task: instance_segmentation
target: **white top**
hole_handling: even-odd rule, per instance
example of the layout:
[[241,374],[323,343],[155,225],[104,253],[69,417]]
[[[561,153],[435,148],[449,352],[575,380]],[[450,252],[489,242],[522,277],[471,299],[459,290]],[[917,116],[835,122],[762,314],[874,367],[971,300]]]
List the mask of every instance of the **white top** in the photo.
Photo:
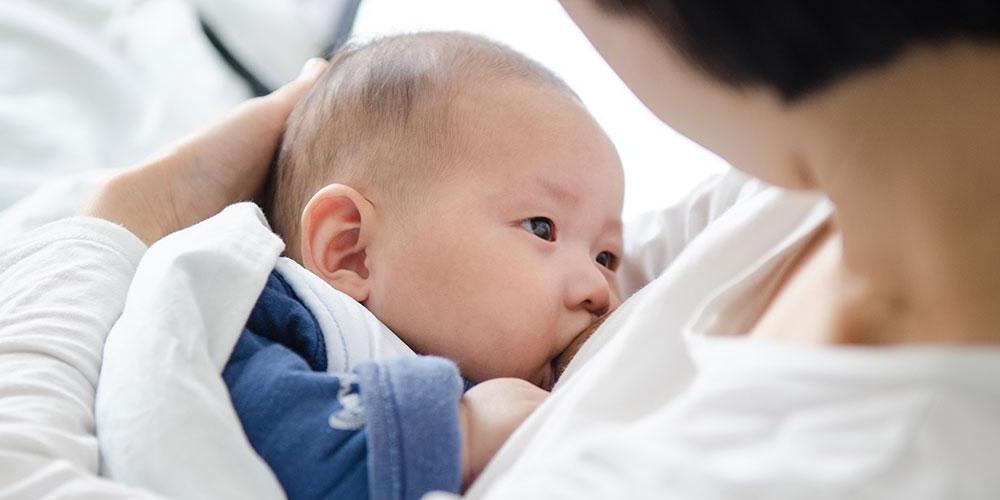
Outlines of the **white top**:
[[128,287],[145,247],[133,234],[109,222],[88,218],[75,218],[42,228],[0,247],[0,498],[143,498],[139,492],[97,477],[100,459],[94,428],[94,394],[101,365],[103,341],[123,308]]
[[[759,314],[769,291],[831,213],[831,204],[817,196],[743,185],[734,210],[722,213],[679,253],[662,276],[629,300],[597,334],[603,336],[581,352],[551,397],[505,446],[468,495],[472,498],[654,498],[719,499],[850,498],[855,499],[996,498],[1000,491],[1000,476],[989,467],[1000,444],[1000,349],[983,347],[841,347],[791,344],[753,340],[741,336]],[[652,245],[661,250],[677,245],[667,233]],[[730,174],[730,181],[715,181],[724,192],[740,174]],[[678,220],[669,210],[662,217]]]

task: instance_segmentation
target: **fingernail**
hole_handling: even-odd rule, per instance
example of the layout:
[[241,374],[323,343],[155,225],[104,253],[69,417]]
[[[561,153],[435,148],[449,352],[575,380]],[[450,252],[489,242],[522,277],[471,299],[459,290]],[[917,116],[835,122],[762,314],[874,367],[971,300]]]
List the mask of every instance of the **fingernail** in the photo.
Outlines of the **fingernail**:
[[304,65],[300,72],[298,79],[311,79],[316,77],[323,70],[325,61],[320,58],[310,58]]

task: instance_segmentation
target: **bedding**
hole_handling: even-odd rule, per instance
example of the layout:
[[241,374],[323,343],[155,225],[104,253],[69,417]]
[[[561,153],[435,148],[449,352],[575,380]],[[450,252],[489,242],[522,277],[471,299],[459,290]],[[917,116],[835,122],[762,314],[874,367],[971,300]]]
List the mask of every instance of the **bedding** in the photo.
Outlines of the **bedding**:
[[[211,46],[203,41],[195,7],[185,0],[166,0],[135,2],[62,0],[58,1],[5,0],[0,21],[3,42],[0,46],[0,65],[9,69],[0,73],[0,211],[46,184],[73,173],[104,168],[120,169],[137,162],[165,144],[211,121],[249,95],[243,83],[223,66]],[[197,78],[176,78],[178,66]]]
[[[266,0],[155,0],[133,1],[103,0],[4,0],[0,17],[0,66],[8,69],[0,73],[0,213],[49,183],[60,183],[66,199],[45,195],[31,203],[32,213],[38,213],[39,202],[56,200],[43,219],[36,216],[31,225],[71,214],[88,192],[89,181],[72,180],[79,189],[68,189],[64,176],[101,169],[118,170],[134,164],[169,143],[209,123],[252,95],[245,81],[228,67],[202,31],[202,21],[210,23],[216,35],[247,69],[272,89],[294,78],[305,60],[323,52],[340,26],[339,19],[351,2],[332,0],[297,0],[289,3]],[[27,222],[26,207],[19,207],[19,223]],[[0,243],[13,239],[0,232]]]

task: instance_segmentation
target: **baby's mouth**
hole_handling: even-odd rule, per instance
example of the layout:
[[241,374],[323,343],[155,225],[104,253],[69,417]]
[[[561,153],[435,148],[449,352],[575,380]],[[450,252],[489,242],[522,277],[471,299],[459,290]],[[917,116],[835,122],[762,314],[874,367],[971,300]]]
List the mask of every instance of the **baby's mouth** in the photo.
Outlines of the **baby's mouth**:
[[556,380],[554,364],[550,362],[545,371],[539,384],[539,387],[544,390],[550,392],[555,384]]
[[552,376],[551,377],[551,385],[554,385],[559,379],[579,350],[593,334],[603,323],[609,315],[605,314],[597,319],[586,328],[579,333],[573,340],[558,356],[554,358],[550,364]]

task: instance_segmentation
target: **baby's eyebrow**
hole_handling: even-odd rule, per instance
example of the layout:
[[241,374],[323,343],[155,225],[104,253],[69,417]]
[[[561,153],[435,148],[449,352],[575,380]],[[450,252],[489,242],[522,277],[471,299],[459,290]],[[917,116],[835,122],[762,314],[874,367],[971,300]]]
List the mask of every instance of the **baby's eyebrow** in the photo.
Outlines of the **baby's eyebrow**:
[[601,231],[613,232],[615,235],[619,236],[622,234],[623,228],[621,220],[617,218],[607,219]]
[[544,178],[535,178],[535,185],[538,185],[544,192],[564,205],[572,207],[576,207],[581,204],[581,200],[579,196],[571,190],[563,186]]

